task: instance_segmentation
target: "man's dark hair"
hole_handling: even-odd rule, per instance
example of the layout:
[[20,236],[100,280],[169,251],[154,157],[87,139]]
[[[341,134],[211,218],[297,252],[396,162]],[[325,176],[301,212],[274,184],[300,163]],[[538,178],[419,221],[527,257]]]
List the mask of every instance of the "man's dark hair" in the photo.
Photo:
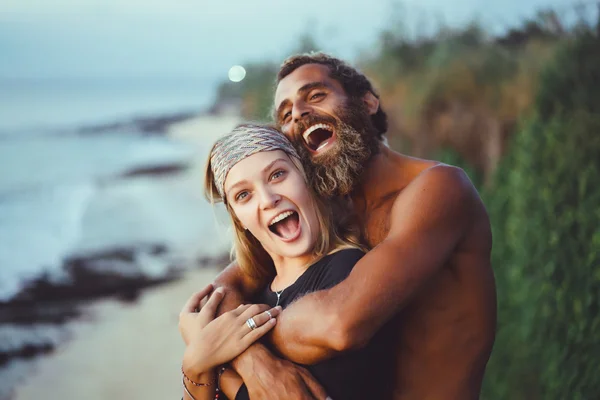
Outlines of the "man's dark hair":
[[[366,76],[342,60],[336,58],[324,53],[319,52],[317,53],[310,53],[291,56],[282,63],[277,78],[277,84],[283,79],[300,67],[307,64],[319,64],[327,66],[330,72],[330,77],[334,79],[340,83],[348,96],[354,99],[361,99],[367,92],[371,92],[379,100],[379,96]],[[371,116],[372,122],[381,141],[388,128],[387,117],[380,104],[376,113]]]

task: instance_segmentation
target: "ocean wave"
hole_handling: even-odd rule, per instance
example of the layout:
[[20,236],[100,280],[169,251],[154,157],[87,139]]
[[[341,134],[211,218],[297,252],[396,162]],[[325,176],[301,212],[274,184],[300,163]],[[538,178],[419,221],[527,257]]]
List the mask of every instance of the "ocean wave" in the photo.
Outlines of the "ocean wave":
[[42,189],[21,192],[19,196],[8,199],[5,197],[0,208],[0,271],[0,300],[6,300],[19,291],[23,280],[37,275],[42,270],[54,271],[56,275],[60,276],[60,267],[64,258],[77,242],[81,233],[81,222],[88,205],[96,191],[96,187],[93,182],[83,182],[75,184],[61,185]]

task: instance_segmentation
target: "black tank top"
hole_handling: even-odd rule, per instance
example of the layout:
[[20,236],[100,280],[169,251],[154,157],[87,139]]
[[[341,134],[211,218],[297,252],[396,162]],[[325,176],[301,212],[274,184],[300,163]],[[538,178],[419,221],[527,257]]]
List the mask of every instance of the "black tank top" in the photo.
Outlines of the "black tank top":
[[[328,395],[335,400],[375,399],[380,398],[389,375],[391,351],[387,340],[378,340],[377,335],[367,346],[361,349],[350,351],[328,360],[312,365],[303,365],[325,389]],[[308,268],[295,282],[280,293],[279,302],[277,294],[270,290],[270,284],[264,289],[254,302],[274,306],[278,304],[285,308],[294,301],[306,294],[320,290],[331,288],[345,279],[350,273],[354,266],[364,254],[360,249],[344,249],[323,258]],[[246,386],[242,385],[236,394],[236,400],[249,400],[248,392]]]

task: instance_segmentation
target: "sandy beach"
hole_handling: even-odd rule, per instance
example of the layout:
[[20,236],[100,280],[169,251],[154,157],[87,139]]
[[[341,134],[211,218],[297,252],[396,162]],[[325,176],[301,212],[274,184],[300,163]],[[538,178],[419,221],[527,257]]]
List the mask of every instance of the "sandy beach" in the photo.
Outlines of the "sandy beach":
[[90,307],[91,321],[79,323],[74,332],[75,338],[53,354],[40,362],[34,373],[16,392],[15,400],[52,399],[84,399],[88,400],[113,399],[175,399],[181,397],[180,365],[184,347],[177,328],[178,314],[186,299],[193,293],[212,281],[217,272],[213,267],[205,270],[189,272],[183,279],[145,292],[138,301],[132,304],[124,304],[116,300],[102,301]]
[[[35,361],[27,378],[17,384],[12,399],[19,400],[46,399],[168,399],[181,398],[181,386],[180,363],[184,347],[177,328],[178,314],[186,299],[193,293],[212,281],[218,272],[217,266],[209,266],[199,269],[194,267],[184,273],[181,279],[145,290],[137,300],[129,303],[114,299],[97,301],[86,307],[84,317],[72,323],[72,338],[48,356]],[[185,142],[198,148],[197,156],[180,181],[198,184],[203,181],[203,169],[207,154],[207,143],[212,143],[217,137],[230,130],[240,119],[235,116],[201,116],[173,124],[166,133],[175,140]],[[221,237],[213,247],[207,250],[207,256],[213,256],[224,251],[227,247]]]

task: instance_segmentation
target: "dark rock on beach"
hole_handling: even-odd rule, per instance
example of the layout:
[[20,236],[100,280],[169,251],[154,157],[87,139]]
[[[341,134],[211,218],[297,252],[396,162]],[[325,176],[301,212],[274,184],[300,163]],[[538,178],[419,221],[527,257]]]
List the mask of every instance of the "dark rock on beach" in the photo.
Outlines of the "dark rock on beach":
[[122,178],[130,178],[144,176],[168,176],[172,175],[177,174],[186,170],[189,164],[186,163],[172,163],[163,165],[145,166],[139,167],[129,170],[119,176]]
[[[177,278],[182,268],[169,258],[168,248],[162,244],[146,244],[142,245],[118,247],[81,255],[74,255],[65,259],[62,266],[65,276],[58,279],[45,274],[28,282],[21,292],[8,301],[0,302],[0,366],[15,358],[29,358],[50,352],[65,339],[66,331],[61,327],[66,323],[82,315],[82,306],[96,299],[107,297],[115,297],[124,301],[134,301],[143,289],[161,284]],[[159,276],[149,276],[142,271],[140,258],[149,256],[163,259],[167,266],[165,273]]]
[[29,306],[34,306],[40,303],[75,302],[116,295],[126,298],[134,298],[136,293],[141,289],[171,280],[178,276],[176,266],[169,267],[164,275],[156,277],[146,276],[138,262],[138,258],[144,254],[155,257],[168,256],[168,248],[162,244],[147,244],[137,246],[112,248],[87,254],[73,255],[64,260],[62,268],[66,274],[66,278],[60,280],[52,279],[46,274],[30,281],[20,293],[7,303],[0,303],[0,321],[4,320],[2,310],[9,306],[9,308]]
[[90,126],[84,126],[77,131],[81,134],[99,134],[109,132],[125,131],[126,130],[139,132],[148,135],[164,134],[169,126],[174,123],[188,119],[198,115],[198,111],[183,112],[160,116],[142,117],[135,118],[127,121],[120,121]]
[[231,262],[231,256],[227,253],[221,255],[215,256],[203,256],[197,259],[196,264],[199,268],[213,266],[211,267],[216,267],[221,269],[225,269]]
[[[82,306],[100,298],[113,297],[127,302],[135,301],[143,289],[159,285],[179,278],[184,268],[170,254],[167,246],[160,243],[151,243],[111,248],[83,254],[72,255],[64,260],[62,268],[65,276],[58,279],[45,274],[28,282],[21,292],[8,301],[0,302],[0,367],[13,359],[27,359],[50,352],[68,338],[68,333],[64,326],[73,319],[86,317]],[[157,276],[145,273],[141,265],[149,257],[161,260],[166,266],[165,273]],[[216,266],[227,266],[230,261],[228,254],[220,256],[199,258],[196,262],[197,267]]]

